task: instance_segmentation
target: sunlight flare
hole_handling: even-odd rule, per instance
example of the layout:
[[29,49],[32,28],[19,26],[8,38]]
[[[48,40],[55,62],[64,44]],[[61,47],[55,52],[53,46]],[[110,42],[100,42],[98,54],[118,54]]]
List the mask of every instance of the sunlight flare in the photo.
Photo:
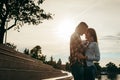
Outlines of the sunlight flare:
[[64,19],[64,20],[60,22],[57,28],[57,34],[58,38],[60,38],[62,40],[68,41],[69,40],[71,35],[74,31],[76,26],[75,23],[75,21],[68,19]]

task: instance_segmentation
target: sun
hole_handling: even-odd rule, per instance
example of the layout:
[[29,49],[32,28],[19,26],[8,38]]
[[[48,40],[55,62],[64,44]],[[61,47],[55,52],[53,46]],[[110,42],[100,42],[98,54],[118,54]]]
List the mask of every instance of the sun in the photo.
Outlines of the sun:
[[66,41],[67,40],[68,41],[69,40],[71,35],[74,31],[76,26],[74,21],[69,19],[65,19],[63,20],[59,23],[59,24],[57,28],[57,36],[62,40]]

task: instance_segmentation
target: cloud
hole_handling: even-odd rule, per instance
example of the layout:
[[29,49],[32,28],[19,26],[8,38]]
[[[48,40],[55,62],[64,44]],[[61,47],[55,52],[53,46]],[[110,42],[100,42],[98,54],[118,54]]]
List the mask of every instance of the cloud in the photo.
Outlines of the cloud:
[[112,53],[110,52],[115,53],[119,53],[120,51],[120,36],[118,32],[116,35],[106,35],[102,37],[97,41],[99,41],[100,51],[103,53]]
[[100,64],[103,66],[104,66],[110,62],[116,63],[117,67],[120,63],[119,64],[120,61],[120,54],[118,53],[109,53],[105,54],[107,53],[102,53],[101,56]]
[[120,38],[120,32],[116,34],[118,35],[116,36],[119,36]]
[[99,40],[120,40],[120,33],[116,34],[118,35],[110,35],[104,36]]

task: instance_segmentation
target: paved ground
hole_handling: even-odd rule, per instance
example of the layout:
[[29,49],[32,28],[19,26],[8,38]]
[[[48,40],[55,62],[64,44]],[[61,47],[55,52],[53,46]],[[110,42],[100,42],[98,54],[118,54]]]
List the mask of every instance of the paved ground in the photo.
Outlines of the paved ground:
[[63,73],[67,73],[67,75],[65,76],[57,77],[45,79],[42,80],[74,80],[71,74],[71,73],[64,71],[61,72]]

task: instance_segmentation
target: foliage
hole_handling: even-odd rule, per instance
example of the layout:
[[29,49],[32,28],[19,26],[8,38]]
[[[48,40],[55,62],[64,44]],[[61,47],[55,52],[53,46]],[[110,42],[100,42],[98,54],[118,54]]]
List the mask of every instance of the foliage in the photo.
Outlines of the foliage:
[[97,61],[96,63],[94,63],[97,69],[96,73],[96,77],[99,78],[101,73],[101,67]]
[[46,55],[39,55],[38,59],[42,61],[44,63],[46,63]]
[[118,68],[117,67],[114,63],[110,62],[107,64],[106,63],[107,72],[109,73],[108,76],[108,77],[112,79],[116,78],[116,76],[118,72],[117,73]]
[[18,47],[14,44],[10,43],[6,43],[5,45],[15,50],[16,50],[16,47]]
[[47,65],[48,64],[52,66],[55,68],[56,68],[56,61],[54,61],[52,56],[51,56],[49,61],[47,61]]
[[26,48],[25,49],[23,52],[25,54],[29,55],[34,58],[40,60],[44,63],[46,63],[46,55],[43,55],[41,49],[42,48],[38,45],[34,47],[30,50]]
[[34,47],[29,51],[29,49],[25,48],[24,53],[25,54],[29,55],[33,58],[40,60],[44,63],[52,66],[55,68],[60,69],[62,69],[62,60],[60,58],[56,64],[56,60],[55,62],[52,56],[51,56],[49,61],[46,61],[46,55],[43,55],[41,49],[42,48],[38,45]]
[[109,73],[116,73],[117,71],[117,67],[114,63],[110,62],[107,64],[106,65],[108,74]]
[[25,54],[29,55],[29,49],[25,48],[24,53]]
[[[34,58],[40,60],[44,63],[52,66],[57,69],[65,70],[70,72],[70,63],[66,62],[66,65],[64,65],[62,64],[62,60],[60,59],[56,62],[53,57],[54,56],[51,56],[49,61],[46,61],[46,55],[43,55],[42,52],[41,48],[42,50],[42,48],[38,45],[34,47],[29,51],[30,50],[26,48],[24,51],[25,54],[29,54],[30,55]],[[105,74],[108,74],[108,77],[111,78],[111,79],[116,77],[116,75],[120,73],[120,64],[118,68],[114,63],[110,62],[107,64],[106,63],[106,67],[101,67],[99,63],[97,62],[98,63],[94,63],[97,69],[97,74],[96,72],[97,76],[95,77],[100,78],[101,72],[105,72]]]
[[36,46],[30,51],[30,55],[34,58],[38,59],[39,57],[38,56],[42,54],[41,49],[41,47],[37,45],[38,46]]
[[[9,30],[14,27],[16,29],[14,30],[19,30],[21,26],[22,27],[25,23],[36,25],[38,25],[40,23],[42,23],[42,20],[47,19],[53,18],[51,17],[51,13],[46,13],[40,6],[40,4],[42,4],[44,0],[0,0],[0,43],[3,43],[4,33],[8,30]],[[6,23],[10,24],[7,28],[5,25]]]
[[52,56],[51,56],[49,61],[46,61],[46,64],[53,66],[54,68],[63,70],[62,67],[62,61],[63,60],[59,59],[56,64],[56,61],[54,61]]
[[66,62],[65,70],[70,72],[71,71],[70,68],[70,63]]
[[59,59],[57,63],[59,65],[63,64],[62,63],[61,59]]
[[62,62],[60,58],[56,64],[56,68],[58,69],[62,69]]

